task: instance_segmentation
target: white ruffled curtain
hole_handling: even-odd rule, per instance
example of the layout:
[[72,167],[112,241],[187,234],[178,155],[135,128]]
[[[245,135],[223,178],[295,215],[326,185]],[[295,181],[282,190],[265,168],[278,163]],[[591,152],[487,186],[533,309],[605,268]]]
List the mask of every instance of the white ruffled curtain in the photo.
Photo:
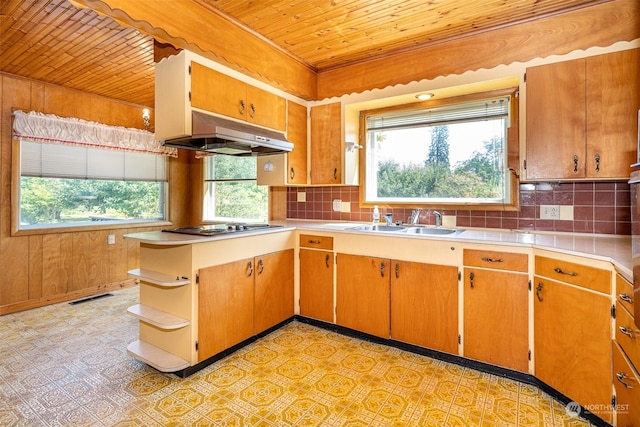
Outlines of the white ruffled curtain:
[[138,129],[113,126],[83,120],[75,118],[65,118],[54,115],[32,111],[28,113],[18,110],[13,113],[13,135],[15,139],[39,143],[64,144],[96,148],[100,148],[177,157],[177,149],[163,146],[155,140],[153,133]]

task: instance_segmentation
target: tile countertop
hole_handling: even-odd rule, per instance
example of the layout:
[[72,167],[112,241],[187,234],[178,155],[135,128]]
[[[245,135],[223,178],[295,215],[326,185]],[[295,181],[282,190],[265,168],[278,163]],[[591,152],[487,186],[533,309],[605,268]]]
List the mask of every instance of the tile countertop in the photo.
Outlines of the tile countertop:
[[[632,259],[631,236],[626,236],[595,234],[565,233],[533,232],[526,232],[519,230],[487,229],[465,228],[463,233],[451,236],[443,235],[436,235],[430,236],[410,234],[401,234],[405,238],[410,238],[448,240],[477,243],[493,243],[502,245],[527,246],[534,248],[554,251],[572,255],[577,255],[612,262],[617,271],[628,280],[632,281]],[[286,221],[274,221],[273,223],[296,227],[297,229],[314,231],[340,231],[372,235],[370,231],[348,230],[364,223],[348,222],[333,222],[309,220],[288,220]],[[398,237],[397,233],[390,233],[378,232],[377,235],[386,235],[390,237]]]
[[[451,240],[474,243],[492,243],[507,246],[523,246],[554,251],[566,254],[584,256],[610,262],[627,280],[632,281],[632,259],[631,236],[569,233],[527,232],[516,230],[464,228],[465,232],[454,235],[424,235],[375,232],[379,236],[425,239]],[[313,220],[286,220],[270,222],[275,225],[282,225],[282,228],[263,230],[249,233],[231,234],[213,237],[206,237],[165,233],[159,231],[135,233],[124,236],[142,243],[160,245],[175,245],[201,243],[217,240],[253,235],[260,233],[272,233],[296,229],[313,231],[340,232],[371,235],[372,231],[360,231],[350,229],[365,223],[359,222],[332,222]]]

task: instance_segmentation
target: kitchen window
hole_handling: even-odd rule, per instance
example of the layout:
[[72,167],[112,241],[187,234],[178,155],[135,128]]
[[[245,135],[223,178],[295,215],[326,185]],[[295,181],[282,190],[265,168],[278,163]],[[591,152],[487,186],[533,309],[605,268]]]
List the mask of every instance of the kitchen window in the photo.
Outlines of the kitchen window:
[[20,145],[19,230],[90,225],[104,225],[116,223],[165,220],[167,186],[165,167],[165,157],[158,155],[54,144],[45,144],[21,141]]
[[242,156],[214,155],[204,157],[204,167],[205,173],[204,184],[203,221],[238,222],[266,222],[268,215],[268,186],[257,186],[257,156]]
[[505,209],[513,204],[514,177],[508,166],[508,148],[512,102],[511,95],[475,96],[363,112],[361,116],[365,127],[364,172],[363,200],[368,204],[403,207],[424,206],[476,209],[496,209],[497,205]]

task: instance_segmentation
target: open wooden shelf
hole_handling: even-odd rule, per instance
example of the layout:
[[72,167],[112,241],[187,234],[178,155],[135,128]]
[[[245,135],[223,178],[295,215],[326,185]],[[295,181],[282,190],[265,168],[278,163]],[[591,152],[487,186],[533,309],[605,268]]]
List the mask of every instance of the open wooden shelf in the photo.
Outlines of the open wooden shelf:
[[138,340],[129,344],[127,348],[127,353],[133,357],[149,365],[162,372],[176,372],[184,369],[190,366],[189,362],[142,340]]
[[190,321],[186,319],[174,315],[143,304],[137,304],[128,308],[127,312],[142,321],[148,323],[161,329],[168,330],[178,329],[189,325]]
[[165,287],[175,287],[187,285],[191,281],[187,278],[173,276],[155,271],[146,269],[135,269],[128,271],[128,276],[145,282]]

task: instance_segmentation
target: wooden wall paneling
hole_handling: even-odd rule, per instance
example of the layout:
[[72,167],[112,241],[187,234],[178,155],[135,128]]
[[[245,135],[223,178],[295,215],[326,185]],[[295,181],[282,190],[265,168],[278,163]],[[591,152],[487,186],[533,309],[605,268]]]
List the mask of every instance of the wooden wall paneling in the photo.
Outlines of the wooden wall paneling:
[[108,235],[113,233],[109,230],[102,230],[89,232],[90,252],[89,250],[90,275],[89,280],[85,283],[83,287],[88,287],[98,285],[105,285],[111,282],[109,275],[109,254]]
[[115,237],[115,244],[111,245],[108,245],[108,260],[104,260],[109,264],[109,274],[107,283],[113,283],[127,278],[128,266],[128,251],[127,242],[124,238],[124,235],[129,231],[125,230],[112,230],[107,234],[113,234]]
[[89,233],[85,232],[72,232],[73,246],[72,252],[73,268],[72,280],[68,291],[75,291],[83,288],[87,286],[87,283],[90,283],[92,276],[91,270],[90,255],[91,246]]
[[60,234],[47,234],[43,235],[42,252],[43,250],[42,275],[42,283],[41,296],[46,297],[66,293],[69,288],[71,275],[71,271],[65,268],[65,256],[71,253],[72,247],[72,241],[69,239],[70,233],[64,233]]
[[29,299],[37,299],[42,296],[43,250],[43,236],[40,235],[29,236],[28,273],[28,295]]
[[[574,11],[484,33],[369,61],[319,72],[317,100],[407,83],[453,74],[462,74],[468,70],[490,69],[502,64],[527,61],[539,57],[545,57],[555,54],[559,55],[596,46],[609,46],[618,41],[630,41],[640,37],[640,3],[636,0],[617,0]],[[402,73],[398,73],[398,64],[402,64]]]
[[4,278],[0,284],[0,305],[4,305],[26,300],[29,298],[28,278],[29,278],[28,264],[29,254],[29,237],[21,237],[19,238],[3,238],[0,244],[0,267]]

